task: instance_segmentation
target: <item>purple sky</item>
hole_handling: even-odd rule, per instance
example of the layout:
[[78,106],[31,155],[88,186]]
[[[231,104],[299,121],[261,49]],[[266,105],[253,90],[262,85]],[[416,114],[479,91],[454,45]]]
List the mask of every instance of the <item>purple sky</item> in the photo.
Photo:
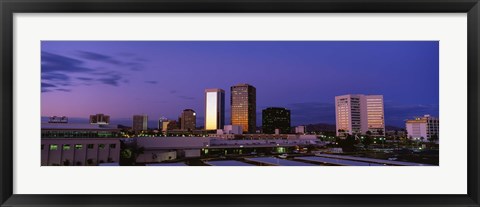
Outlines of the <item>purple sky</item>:
[[42,116],[63,115],[71,117],[86,118],[91,114],[100,113],[110,114],[112,122],[129,123],[133,114],[147,114],[152,122],[163,116],[172,119],[177,119],[182,110],[188,108],[194,109],[198,113],[197,124],[203,126],[205,88],[223,88],[226,92],[226,121],[229,125],[229,112],[230,86],[239,83],[249,83],[257,88],[257,109],[259,124],[261,124],[261,109],[273,106],[290,108],[293,125],[313,123],[335,123],[334,96],[352,93],[384,95],[386,124],[403,127],[403,120],[425,114],[438,116],[439,94],[439,57],[437,41],[246,41],[42,41],[42,85],[41,108]]

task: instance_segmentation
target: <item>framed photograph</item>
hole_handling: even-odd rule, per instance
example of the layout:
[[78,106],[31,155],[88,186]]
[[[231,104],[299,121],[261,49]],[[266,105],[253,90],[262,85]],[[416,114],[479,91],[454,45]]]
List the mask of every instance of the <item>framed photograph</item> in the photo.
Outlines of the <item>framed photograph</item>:
[[479,0],[384,1],[354,0],[328,1],[283,1],[279,0],[237,1],[171,1],[157,0],[136,2],[127,0],[59,1],[40,0],[36,1],[1,1],[1,91],[1,206],[8,206],[213,206],[375,206],[479,206],[478,82],[479,78]]

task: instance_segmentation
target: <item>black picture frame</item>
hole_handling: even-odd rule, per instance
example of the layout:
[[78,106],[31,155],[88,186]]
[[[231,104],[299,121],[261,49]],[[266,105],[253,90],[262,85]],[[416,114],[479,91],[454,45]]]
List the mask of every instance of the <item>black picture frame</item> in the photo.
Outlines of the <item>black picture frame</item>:
[[[479,115],[478,107],[479,91],[479,58],[480,38],[479,33],[480,7],[479,0],[325,0],[139,0],[87,0],[83,1],[73,0],[0,0],[1,18],[1,38],[0,109],[1,119],[0,130],[1,134],[0,141],[1,154],[0,199],[1,206],[178,206],[317,206],[480,206],[479,195],[479,132],[480,128],[478,123]],[[464,195],[27,195],[13,194],[13,119],[13,110],[15,106],[13,99],[13,17],[14,13],[115,13],[118,12],[137,12],[141,13],[164,12],[170,13],[205,12],[222,13],[226,12],[241,13],[256,13],[260,12],[273,13],[314,13],[318,12],[345,13],[467,13],[468,23],[468,158],[468,193]]]

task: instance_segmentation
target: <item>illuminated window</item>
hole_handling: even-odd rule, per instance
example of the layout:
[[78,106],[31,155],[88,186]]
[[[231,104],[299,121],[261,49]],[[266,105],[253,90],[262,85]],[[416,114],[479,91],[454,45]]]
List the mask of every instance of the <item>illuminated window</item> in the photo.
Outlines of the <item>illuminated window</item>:
[[58,145],[54,144],[53,144],[51,145],[50,146],[50,150],[57,150],[58,149]]
[[75,149],[79,150],[83,148],[83,145],[81,144],[76,144],[75,147]]
[[70,145],[68,144],[64,145],[63,146],[63,150],[65,150],[63,151],[70,150]]

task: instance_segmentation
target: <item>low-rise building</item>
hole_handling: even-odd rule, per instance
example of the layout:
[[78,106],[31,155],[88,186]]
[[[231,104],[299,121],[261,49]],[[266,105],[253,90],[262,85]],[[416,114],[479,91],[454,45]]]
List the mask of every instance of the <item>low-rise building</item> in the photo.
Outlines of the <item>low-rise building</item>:
[[295,128],[295,133],[298,134],[305,134],[306,130],[305,128],[307,127],[303,126],[298,126],[296,127]]
[[117,125],[107,125],[85,124],[63,123],[41,123],[41,138],[94,138],[107,137],[112,138],[121,137],[120,130]]
[[418,117],[412,120],[407,120],[406,123],[407,136],[412,139],[419,139],[426,142],[431,140],[433,141],[438,140],[439,134],[439,122],[438,118],[433,117],[429,115],[425,115],[422,117]]
[[120,141],[116,138],[41,138],[41,166],[95,166],[101,163],[118,163],[120,158]]
[[90,115],[90,116],[89,120],[90,124],[107,125],[110,123],[110,116],[102,114],[96,114],[94,115]]

